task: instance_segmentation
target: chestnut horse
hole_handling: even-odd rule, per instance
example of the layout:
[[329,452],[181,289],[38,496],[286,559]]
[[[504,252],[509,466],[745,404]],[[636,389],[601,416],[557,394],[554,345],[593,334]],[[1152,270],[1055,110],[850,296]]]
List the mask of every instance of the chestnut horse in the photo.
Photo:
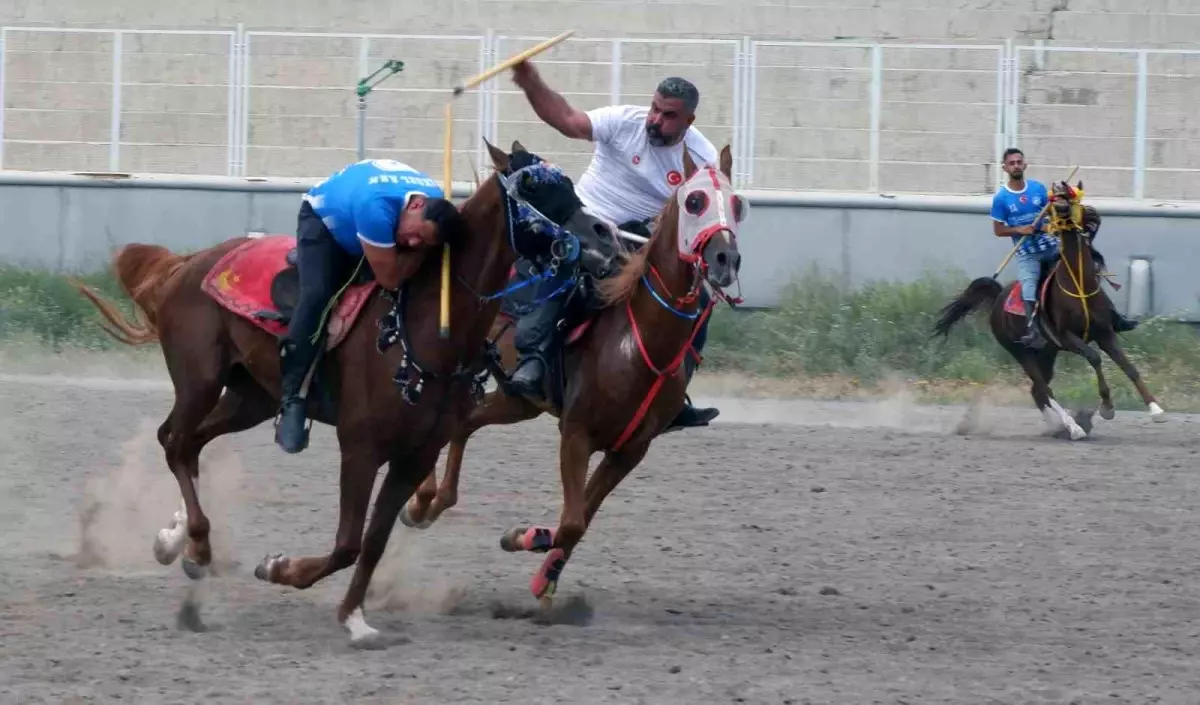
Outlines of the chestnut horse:
[[[506,551],[549,552],[530,584],[536,598],[551,598],[567,560],[608,494],[641,462],[653,440],[661,435],[683,406],[686,384],[681,368],[699,326],[711,312],[714,300],[702,306],[700,294],[706,283],[719,291],[733,283],[741,264],[735,237],[748,205],[731,188],[731,150],[727,145],[720,154],[719,170],[712,166],[698,168],[684,148],[685,180],[661,211],[652,238],[613,276],[598,283],[601,310],[572,331],[546,376],[545,401],[510,395],[502,372],[497,375],[498,389],[488,394],[452,436],[443,485],[439,488],[432,472],[401,515],[405,525],[426,529],[455,500],[466,440],[482,427],[517,423],[548,413],[558,417],[560,432],[560,469],[564,503],[558,528],[512,528],[500,541]],[[510,371],[517,360],[508,323],[498,318],[491,335],[498,337],[502,361]],[[590,479],[586,476],[591,455],[601,450],[605,455]]]
[[[341,455],[339,520],[332,553],[315,557],[266,556],[254,571],[258,579],[304,589],[342,569],[358,564],[336,616],[355,643],[379,634],[365,622],[361,604],[401,508],[435,464],[453,423],[465,416],[474,394],[483,394],[477,371],[482,371],[486,337],[501,304],[476,294],[501,288],[518,254],[539,254],[582,231],[612,235],[609,226],[584,211],[570,180],[560,173],[523,189],[511,172],[542,160],[514,142],[512,155],[487,145],[497,172],[460,206],[469,231],[464,241],[453,245],[450,336],[443,340],[438,336],[442,256],[430,253],[416,273],[394,295],[370,283],[372,295],[316,368],[316,393],[309,395],[309,419],[336,426]],[[116,329],[109,332],[128,344],[160,343],[175,390],[175,404],[157,433],[170,468],[179,483],[183,502],[174,526],[159,532],[154,551],[161,564],[171,564],[185,547],[183,567],[192,579],[203,577],[211,560],[210,525],[198,498],[198,459],[202,448],[216,437],[249,429],[273,417],[279,409],[280,375],[276,336],[220,304],[201,287],[219,261],[251,240],[239,237],[193,254],[179,255],[157,246],[136,243],[123,247],[115,258],[116,275],[147,321],[132,323],[111,303],[81,285],[80,290]],[[546,229],[521,218],[531,212],[559,214],[556,240],[545,235]],[[364,525],[378,468],[387,462],[388,468],[364,539]]]
[[1101,369],[1102,358],[1088,343],[1091,339],[1117,364],[1133,383],[1147,406],[1152,419],[1158,423],[1167,420],[1163,410],[1121,348],[1112,325],[1111,309],[1107,297],[1099,296],[1100,282],[1087,239],[1082,201],[1082,183],[1075,190],[1064,181],[1053,185],[1048,210],[1050,221],[1047,231],[1056,236],[1060,244],[1060,256],[1047,273],[1044,269],[1039,286],[1038,322],[1049,344],[1039,349],[1029,348],[1020,341],[1025,331],[1025,317],[1017,297],[1019,281],[1003,288],[995,278],[985,277],[972,281],[965,291],[944,307],[934,329],[935,335],[948,336],[951,327],[978,308],[990,305],[990,325],[994,337],[1022,366],[1031,380],[1031,394],[1048,425],[1057,430],[1065,428],[1072,441],[1087,437],[1087,430],[1054,399],[1050,386],[1058,353],[1062,350],[1081,355],[1095,370],[1101,402],[1099,410],[1102,418],[1111,419],[1115,416],[1110,389]]

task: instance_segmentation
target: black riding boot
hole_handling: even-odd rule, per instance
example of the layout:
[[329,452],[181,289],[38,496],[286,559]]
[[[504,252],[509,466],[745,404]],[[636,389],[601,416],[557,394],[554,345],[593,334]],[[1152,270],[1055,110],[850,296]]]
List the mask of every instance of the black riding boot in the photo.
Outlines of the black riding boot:
[[1020,341],[1022,344],[1035,349],[1040,349],[1045,345],[1045,341],[1037,324],[1034,302],[1023,301],[1027,323],[1027,331]]
[[[667,432],[683,428],[708,426],[710,422],[719,415],[719,410],[712,408],[698,408],[692,405],[690,397],[686,397],[685,405],[668,428]],[[685,358],[684,365],[686,378],[689,383],[698,365],[693,356],[689,355]]]
[[1125,318],[1121,313],[1114,308],[1111,308],[1111,323],[1115,332],[1127,332],[1133,330],[1138,326],[1139,322]]
[[280,346],[282,383],[281,413],[276,430],[275,441],[286,453],[299,453],[307,447],[309,431],[306,425],[306,400],[300,396],[302,385],[316,354],[316,346],[306,339],[299,341],[284,339]]
[[517,394],[539,399],[545,397],[544,388],[544,380],[556,335],[556,326],[562,312],[564,297],[558,297],[547,301],[518,320],[514,341],[514,345],[519,355],[518,365],[509,381]]

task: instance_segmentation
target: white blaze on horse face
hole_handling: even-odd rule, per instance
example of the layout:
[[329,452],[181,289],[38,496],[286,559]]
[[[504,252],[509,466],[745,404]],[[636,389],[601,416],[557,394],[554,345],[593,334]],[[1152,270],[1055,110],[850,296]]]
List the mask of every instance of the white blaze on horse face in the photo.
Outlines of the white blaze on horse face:
[[685,259],[696,259],[710,238],[720,232],[728,244],[733,244],[740,223],[744,221],[747,214],[747,201],[735,193],[730,182],[721,171],[710,165],[699,168],[677,191],[675,196],[679,207],[679,221],[678,246],[681,257]]

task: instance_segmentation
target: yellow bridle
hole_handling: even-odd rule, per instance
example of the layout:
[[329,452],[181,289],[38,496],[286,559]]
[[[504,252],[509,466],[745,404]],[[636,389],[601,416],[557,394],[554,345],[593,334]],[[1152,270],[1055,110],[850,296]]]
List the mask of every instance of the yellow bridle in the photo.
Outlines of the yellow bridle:
[[[1070,189],[1066,196],[1070,204],[1069,214],[1065,216],[1060,214],[1058,210],[1051,205],[1058,196],[1052,193],[1048,210],[1051,220],[1044,232],[1060,239],[1060,252],[1062,252],[1061,242],[1065,233],[1081,233],[1084,229],[1083,188]],[[1087,300],[1100,292],[1100,284],[1098,280],[1094,291],[1085,294],[1085,283],[1083,279],[1084,265],[1083,260],[1085,247],[1081,241],[1077,254],[1076,270],[1072,270],[1071,263],[1064,257],[1060,258],[1065,269],[1075,288],[1074,292],[1068,290],[1058,281],[1058,288],[1065,294],[1081,301],[1085,321],[1082,337],[1086,343],[1090,329],[1090,311]]]

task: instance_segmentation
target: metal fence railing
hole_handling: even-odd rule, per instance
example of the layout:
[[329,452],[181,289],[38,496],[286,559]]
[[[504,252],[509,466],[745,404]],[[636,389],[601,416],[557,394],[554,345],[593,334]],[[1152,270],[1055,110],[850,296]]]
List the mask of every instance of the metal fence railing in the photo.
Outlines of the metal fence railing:
[[[999,154],[1008,145],[1021,146],[1040,178],[1056,178],[1078,165],[1090,195],[1200,200],[1200,139],[1189,119],[1200,98],[1200,50],[1098,49],[1059,46],[764,41],[741,39],[573,38],[537,60],[545,78],[574,104],[585,109],[616,103],[644,103],[663,76],[680,74],[696,82],[703,94],[696,124],[717,146],[732,144],[738,186],[795,190],[988,194],[1000,181]],[[0,168],[45,171],[95,171],[319,178],[355,159],[360,138],[370,156],[399,158],[441,177],[442,109],[451,86],[544,37],[261,32],[240,27],[226,31],[0,27]],[[592,155],[590,144],[569,141],[541,123],[504,73],[455,103],[456,175],[488,164],[481,137],[505,147],[515,138],[578,175]],[[400,76],[371,92],[365,121],[359,121],[354,84],[391,58],[406,63]]]

